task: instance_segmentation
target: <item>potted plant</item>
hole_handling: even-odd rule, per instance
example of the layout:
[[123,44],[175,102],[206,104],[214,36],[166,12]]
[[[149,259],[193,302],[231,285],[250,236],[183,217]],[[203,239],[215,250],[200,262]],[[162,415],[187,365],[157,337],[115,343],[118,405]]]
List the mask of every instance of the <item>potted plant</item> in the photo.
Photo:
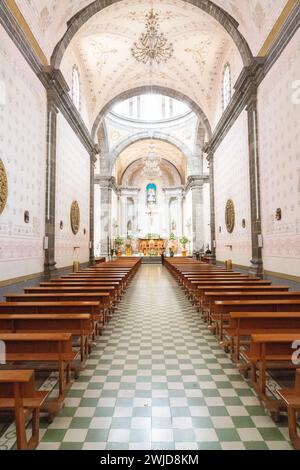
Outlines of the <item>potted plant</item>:
[[191,242],[190,241],[187,237],[183,236],[184,237],[180,238],[180,242],[182,246],[182,256],[185,257],[187,256],[187,252],[186,247],[187,243]]
[[123,240],[122,238],[118,236],[118,238],[117,236],[114,242],[114,244],[117,254],[117,256],[120,257],[122,256],[122,252],[121,248],[123,244]]

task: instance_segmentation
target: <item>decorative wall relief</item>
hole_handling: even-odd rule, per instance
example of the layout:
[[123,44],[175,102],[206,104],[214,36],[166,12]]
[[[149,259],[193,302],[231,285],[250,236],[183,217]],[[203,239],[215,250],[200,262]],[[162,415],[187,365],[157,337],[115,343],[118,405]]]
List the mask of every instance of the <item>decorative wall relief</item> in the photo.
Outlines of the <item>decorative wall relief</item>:
[[227,202],[226,206],[225,215],[225,220],[227,231],[232,234],[235,226],[235,210],[233,201],[230,198]]
[[0,215],[1,215],[6,205],[8,194],[8,184],[6,171],[2,160],[0,158]]
[[77,201],[73,201],[71,206],[70,215],[71,226],[73,234],[75,235],[78,233],[80,225],[80,210],[79,205]]

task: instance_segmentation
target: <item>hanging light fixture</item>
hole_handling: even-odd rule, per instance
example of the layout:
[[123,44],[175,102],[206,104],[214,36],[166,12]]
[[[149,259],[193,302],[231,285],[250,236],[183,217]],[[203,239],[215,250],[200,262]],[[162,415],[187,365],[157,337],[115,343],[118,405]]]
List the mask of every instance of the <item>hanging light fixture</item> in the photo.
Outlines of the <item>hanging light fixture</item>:
[[150,147],[151,148],[146,158],[143,159],[144,167],[142,172],[142,176],[146,178],[151,180],[152,179],[158,178],[162,176],[161,167],[160,169],[161,159],[158,154],[154,152],[153,148]]
[[138,62],[146,64],[156,62],[158,65],[162,62],[167,62],[173,55],[174,51],[173,46],[162,32],[159,32],[159,14],[155,13],[152,8],[149,13],[146,14],[146,32],[141,34],[141,36],[131,49],[131,52],[133,56]]

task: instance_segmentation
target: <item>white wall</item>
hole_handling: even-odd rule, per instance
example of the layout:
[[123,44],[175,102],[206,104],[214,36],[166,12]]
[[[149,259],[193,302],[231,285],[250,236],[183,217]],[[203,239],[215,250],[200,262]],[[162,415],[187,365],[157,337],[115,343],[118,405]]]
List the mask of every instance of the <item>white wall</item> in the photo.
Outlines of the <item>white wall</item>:
[[[265,270],[293,275],[300,276],[300,71],[300,29],[271,70],[259,88],[258,101],[260,149],[262,225],[264,238],[263,260]],[[276,221],[275,215],[277,207],[282,209],[282,221]],[[298,86],[298,93],[293,87]]]
[[[43,238],[44,234],[45,198],[46,125],[47,113],[46,95],[45,90],[2,27],[0,26],[0,157],[5,165],[8,181],[8,199],[6,207],[0,218],[0,281],[42,272],[44,268]],[[24,221],[24,213],[27,209],[30,214],[30,221],[27,225]]]
[[[81,247],[77,252],[77,258],[81,263],[89,261],[89,215],[90,193],[90,160],[89,155],[63,116],[59,113],[57,127],[57,146],[56,187],[56,252],[55,257],[58,268],[72,265],[74,259],[74,247]],[[71,229],[70,218],[70,212],[71,204],[75,200],[79,203],[81,220],[78,234],[74,235]],[[60,230],[60,221],[63,221],[64,226],[63,230]],[[83,233],[84,229],[86,229],[86,234]]]
[[[234,263],[245,266],[250,266],[250,262],[252,254],[251,247],[251,226],[249,172],[248,133],[247,113],[244,111],[240,116],[231,129],[216,151],[214,161],[215,183],[215,201],[217,256],[217,260],[222,261],[228,259],[232,259]],[[235,205],[236,221],[235,228],[232,234],[228,234],[225,223],[225,208],[228,199],[232,199]],[[246,218],[246,229],[242,228],[242,219]],[[225,245],[232,245],[232,250]],[[219,234],[219,227],[223,231]]]

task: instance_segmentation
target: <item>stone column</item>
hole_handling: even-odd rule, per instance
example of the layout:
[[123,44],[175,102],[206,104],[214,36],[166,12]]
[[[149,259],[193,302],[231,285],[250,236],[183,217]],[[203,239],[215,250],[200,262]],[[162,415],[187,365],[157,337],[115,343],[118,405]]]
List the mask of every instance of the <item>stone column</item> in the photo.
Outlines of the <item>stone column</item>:
[[191,191],[192,195],[192,223],[193,245],[194,249],[201,249],[204,245],[204,210],[203,203],[204,205],[203,190],[203,186],[205,182],[207,182],[208,177],[204,176],[190,176],[188,179],[188,186]]
[[95,265],[94,238],[94,229],[95,219],[94,215],[95,207],[95,164],[97,160],[95,155],[96,155],[99,149],[95,148],[95,152],[92,152],[90,156],[90,226],[89,249],[89,257],[90,265]]
[[177,222],[178,220],[177,232],[177,236],[181,238],[183,235],[183,199],[182,195],[181,195],[177,197],[178,206]]
[[211,239],[211,243],[212,261],[214,265],[216,262],[216,237],[215,214],[215,201],[214,178],[214,154],[210,151],[209,150],[207,159],[209,163],[209,173],[210,195],[210,225]]
[[44,270],[46,278],[51,278],[56,269],[55,252],[55,213],[56,191],[56,145],[57,119],[58,109],[55,103],[55,99],[50,89],[48,90],[47,97],[47,153],[46,176],[46,193],[45,216],[45,240],[44,244],[45,252]]
[[120,200],[121,212],[121,220],[120,235],[122,238],[126,238],[127,236],[127,197],[121,194]]
[[134,200],[134,216],[133,231],[133,235],[134,237],[138,236],[138,222],[139,210],[139,206],[138,208],[139,202],[138,197],[134,197],[133,202]]
[[249,156],[250,191],[251,217],[251,228],[252,250],[252,255],[250,272],[256,276],[263,277],[262,243],[260,241],[262,232],[261,221],[260,189],[259,151],[258,146],[258,129],[257,106],[257,91],[256,87],[253,87],[252,95],[247,107],[248,121]]
[[111,186],[112,180],[111,182],[111,177],[99,177],[100,191],[100,197],[101,219],[101,238],[100,242],[101,252],[101,256],[108,256],[110,255],[109,251],[110,247],[110,236],[111,236],[110,232],[111,204],[111,193],[112,189]]
[[167,236],[168,238],[171,232],[172,232],[171,228],[171,224],[170,207],[170,199],[169,195],[165,192],[165,215]]

